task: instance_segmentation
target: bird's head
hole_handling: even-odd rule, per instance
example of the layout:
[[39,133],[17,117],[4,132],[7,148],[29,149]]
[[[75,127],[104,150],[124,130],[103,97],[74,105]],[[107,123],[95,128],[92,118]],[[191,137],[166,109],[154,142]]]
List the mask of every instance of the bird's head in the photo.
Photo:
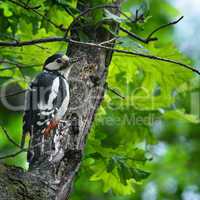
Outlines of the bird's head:
[[49,71],[57,71],[68,70],[66,69],[70,68],[71,64],[72,64],[80,60],[80,58],[70,58],[67,56],[66,55],[57,53],[58,54],[55,54],[47,58],[44,64],[43,69]]
[[72,63],[69,57],[63,54],[55,54],[47,58],[44,64],[43,69],[50,71],[58,71],[63,70],[68,68]]

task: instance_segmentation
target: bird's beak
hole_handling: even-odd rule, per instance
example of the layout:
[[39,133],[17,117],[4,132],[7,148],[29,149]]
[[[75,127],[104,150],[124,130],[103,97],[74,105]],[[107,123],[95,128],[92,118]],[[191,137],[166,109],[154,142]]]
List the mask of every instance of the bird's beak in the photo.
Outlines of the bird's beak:
[[67,67],[68,66],[81,60],[82,57],[77,57],[71,58],[67,57],[69,56],[63,55],[62,58],[63,65]]
[[70,64],[70,60],[68,56],[64,55],[62,57],[62,61],[64,65],[64,66],[68,66]]

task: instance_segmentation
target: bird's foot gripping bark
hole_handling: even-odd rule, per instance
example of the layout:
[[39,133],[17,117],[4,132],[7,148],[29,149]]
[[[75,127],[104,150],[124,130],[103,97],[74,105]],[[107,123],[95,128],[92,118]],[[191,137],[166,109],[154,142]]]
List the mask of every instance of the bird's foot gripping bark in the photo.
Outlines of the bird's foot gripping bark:
[[29,151],[28,152],[27,157],[29,164],[29,166],[38,167],[42,165],[48,165],[55,164],[61,160],[63,156],[64,148],[66,148],[66,145],[62,145],[69,140],[69,136],[68,131],[69,127],[71,124],[70,122],[62,120],[61,119],[58,123],[54,121],[50,122],[48,127],[43,131],[41,132],[42,131],[35,132],[35,133],[34,137],[30,139]]
[[59,123],[59,121],[57,120],[53,120],[55,119],[51,120],[47,127],[41,132],[44,134],[44,138],[47,139],[49,137],[50,137],[52,130],[56,129],[58,127]]

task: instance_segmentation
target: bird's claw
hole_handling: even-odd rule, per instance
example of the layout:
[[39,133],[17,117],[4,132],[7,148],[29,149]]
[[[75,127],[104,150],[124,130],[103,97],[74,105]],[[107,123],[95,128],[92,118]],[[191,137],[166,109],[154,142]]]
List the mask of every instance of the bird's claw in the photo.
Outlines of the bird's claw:
[[56,128],[58,127],[59,121],[55,120],[51,120],[47,127],[43,130],[44,137],[47,138],[51,135],[51,131]]

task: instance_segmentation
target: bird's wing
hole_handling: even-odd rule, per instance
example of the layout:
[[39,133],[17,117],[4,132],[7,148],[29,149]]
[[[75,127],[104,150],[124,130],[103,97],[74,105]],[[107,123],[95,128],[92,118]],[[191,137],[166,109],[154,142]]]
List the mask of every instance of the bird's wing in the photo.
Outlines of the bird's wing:
[[27,133],[32,134],[37,131],[43,129],[52,118],[55,113],[55,109],[54,101],[56,101],[57,95],[59,88],[59,77],[51,73],[42,72],[41,74],[40,74],[31,82],[30,87],[27,91],[25,97],[25,108],[23,120],[24,122],[23,129],[23,133],[21,142],[21,146],[25,145],[24,144],[25,137]]
[[31,125],[31,121],[33,120],[31,120],[33,113],[31,109],[32,107],[32,91],[30,87],[26,92],[25,95],[25,105],[23,119],[23,130],[21,142],[21,148],[25,147],[24,146],[26,134],[31,133],[31,129],[30,131]]
[[59,77],[59,92],[58,90],[56,101],[55,100],[54,104],[57,109],[55,117],[58,121],[59,120],[63,118],[68,108],[70,98],[69,85],[67,81],[64,77]]

